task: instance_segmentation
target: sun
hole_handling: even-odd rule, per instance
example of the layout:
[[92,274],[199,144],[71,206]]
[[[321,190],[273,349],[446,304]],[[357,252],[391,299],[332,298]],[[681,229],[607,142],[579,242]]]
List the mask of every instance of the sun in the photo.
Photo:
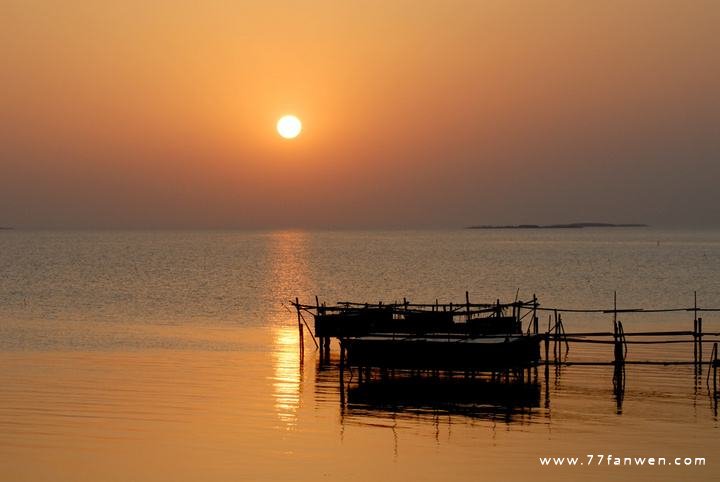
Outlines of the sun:
[[276,126],[277,131],[279,135],[286,139],[292,139],[297,137],[300,133],[302,129],[302,124],[299,118],[293,115],[285,115],[278,120]]

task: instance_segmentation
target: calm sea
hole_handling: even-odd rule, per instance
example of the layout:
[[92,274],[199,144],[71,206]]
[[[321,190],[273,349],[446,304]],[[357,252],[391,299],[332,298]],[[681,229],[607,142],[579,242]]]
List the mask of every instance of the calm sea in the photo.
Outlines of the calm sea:
[[[463,301],[467,289],[473,302],[524,299],[537,295],[543,307],[610,308],[616,290],[619,308],[692,307],[695,290],[700,307],[720,307],[720,232],[642,228],[521,231],[336,231],[332,232],[160,231],[1,231],[0,236],[0,480],[17,481],[459,480],[717,480],[720,476],[718,408],[705,383],[706,372],[696,375],[692,366],[627,366],[624,396],[614,392],[612,367],[573,366],[538,374],[539,397],[523,404],[489,400],[471,403],[341,403],[336,368],[319,368],[311,339],[307,338],[304,361],[299,358],[296,318],[287,308],[289,299],[337,301]],[[692,329],[692,313],[622,314],[626,332],[648,329]],[[596,466],[599,455],[618,457],[706,458],[706,466]],[[692,345],[630,345],[629,359],[692,359]],[[612,330],[611,316],[567,313],[563,320],[567,331]],[[612,359],[611,346],[601,345],[588,349],[572,347],[568,359]],[[539,457],[579,457],[583,466],[542,467]],[[703,313],[706,331],[720,331],[720,313]]]

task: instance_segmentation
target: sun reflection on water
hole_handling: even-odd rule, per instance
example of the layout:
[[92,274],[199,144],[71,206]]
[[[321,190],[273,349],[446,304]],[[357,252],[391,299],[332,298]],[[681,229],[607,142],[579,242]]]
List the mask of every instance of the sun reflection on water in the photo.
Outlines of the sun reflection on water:
[[274,344],[273,357],[273,387],[274,409],[281,422],[289,429],[295,428],[297,420],[297,413],[301,401],[300,397],[302,378],[301,365],[298,350],[298,333],[296,328],[288,326],[280,326],[273,329],[273,340]]
[[[289,430],[294,429],[297,423],[297,413],[301,404],[302,376],[302,364],[299,354],[299,346],[297,322],[293,314],[283,309],[271,314],[269,320],[272,332],[273,344],[272,362],[273,366],[272,384],[273,388],[274,410],[284,427]],[[274,298],[280,300],[287,300],[306,291],[308,287],[308,234],[300,231],[286,231],[271,233],[269,245],[269,260]]]

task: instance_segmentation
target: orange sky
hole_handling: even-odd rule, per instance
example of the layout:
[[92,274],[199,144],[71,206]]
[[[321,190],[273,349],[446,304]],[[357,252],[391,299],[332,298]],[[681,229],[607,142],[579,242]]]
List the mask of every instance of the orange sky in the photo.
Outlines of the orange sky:
[[[5,0],[0,7],[0,169],[0,225],[36,227],[400,227],[591,220],[661,224],[720,225],[720,88],[719,1],[528,1],[240,2],[127,2]],[[291,141],[280,139],[274,129],[275,121],[286,112],[298,115],[305,125],[301,137]]]

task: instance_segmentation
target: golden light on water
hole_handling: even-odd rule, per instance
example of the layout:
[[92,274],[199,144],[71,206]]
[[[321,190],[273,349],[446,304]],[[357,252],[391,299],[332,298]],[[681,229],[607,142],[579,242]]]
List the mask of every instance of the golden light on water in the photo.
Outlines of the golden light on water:
[[287,429],[295,428],[297,420],[297,412],[300,406],[301,376],[301,370],[298,347],[298,334],[296,328],[289,326],[276,327],[273,334],[274,349],[273,354],[273,378],[272,382],[274,403],[274,411]]
[[[273,340],[272,363],[273,370],[272,383],[274,410],[286,429],[293,429],[297,422],[297,413],[300,407],[303,375],[299,351],[299,341],[296,314],[280,308],[269,317]],[[271,233],[269,243],[270,274],[275,292],[273,298],[286,301],[308,290],[308,234],[301,231],[284,231]]]

